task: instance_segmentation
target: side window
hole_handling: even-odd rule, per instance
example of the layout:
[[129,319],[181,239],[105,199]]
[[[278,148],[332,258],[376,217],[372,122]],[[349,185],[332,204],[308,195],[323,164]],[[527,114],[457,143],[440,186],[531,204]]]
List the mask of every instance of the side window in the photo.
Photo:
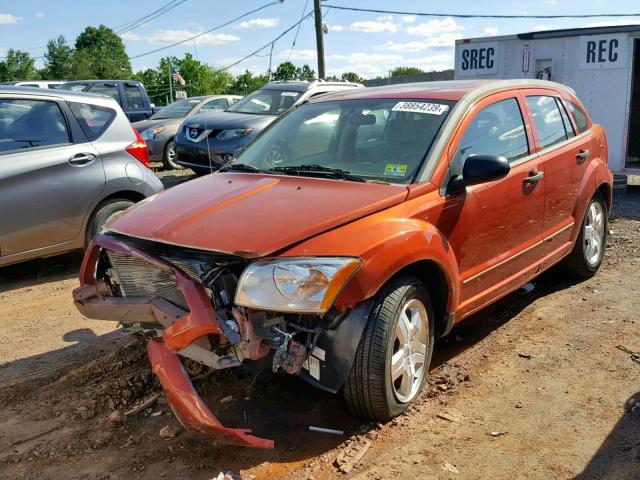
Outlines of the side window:
[[486,107],[478,113],[469,125],[459,145],[458,151],[454,160],[454,174],[461,174],[464,161],[472,154],[493,155],[502,156],[512,162],[529,155],[529,147],[522,115],[517,101],[514,97],[494,103]]
[[227,100],[225,98],[222,98],[218,99],[212,100],[207,103],[201,107],[200,111],[207,111],[216,110],[220,111],[221,110],[225,110],[228,106]]
[[103,134],[116,116],[116,112],[111,108],[82,103],[70,102],[68,104],[73,114],[76,118],[87,138],[91,141],[95,140]]
[[558,98],[556,98],[556,101],[561,114],[562,119],[565,129],[568,138],[572,138],[575,137],[575,132],[572,124],[565,109],[563,102]]
[[57,102],[36,100],[10,99],[0,99],[0,153],[9,151],[71,143],[66,120]]
[[115,99],[119,103],[121,103],[120,96],[118,90],[117,85],[113,84],[95,84],[88,90],[92,93],[96,94],[100,94],[110,96]]
[[588,122],[587,117],[583,110],[578,106],[571,101],[567,101],[568,106],[571,113],[575,121],[578,131],[578,133],[582,133],[588,129]]
[[567,139],[567,136],[559,108],[554,97],[548,96],[528,96],[526,99],[532,114],[535,126],[540,140],[541,148],[546,148],[563,141]]
[[126,99],[127,105],[129,110],[145,110],[145,106],[143,97],[139,86],[137,85],[124,84],[124,92]]

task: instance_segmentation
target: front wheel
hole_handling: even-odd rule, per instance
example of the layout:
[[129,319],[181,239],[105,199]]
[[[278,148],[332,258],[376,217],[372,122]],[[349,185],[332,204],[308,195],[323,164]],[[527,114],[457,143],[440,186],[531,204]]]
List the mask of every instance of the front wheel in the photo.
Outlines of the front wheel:
[[164,168],[169,170],[173,169],[178,170],[184,169],[184,167],[176,162],[177,157],[175,149],[175,144],[173,140],[170,140],[166,145],[164,149],[163,156],[163,164]]
[[429,295],[424,285],[416,278],[406,276],[393,280],[377,294],[364,332],[359,344],[344,391],[346,401],[352,411],[358,416],[380,421],[386,421],[402,413],[421,391],[426,380],[433,350],[434,337],[433,310]]
[[608,217],[608,211],[604,199],[600,193],[596,193],[589,203],[582,223],[580,232],[572,251],[565,260],[564,265],[567,271],[573,275],[582,278],[588,278],[594,275],[597,271],[602,263],[607,241]]

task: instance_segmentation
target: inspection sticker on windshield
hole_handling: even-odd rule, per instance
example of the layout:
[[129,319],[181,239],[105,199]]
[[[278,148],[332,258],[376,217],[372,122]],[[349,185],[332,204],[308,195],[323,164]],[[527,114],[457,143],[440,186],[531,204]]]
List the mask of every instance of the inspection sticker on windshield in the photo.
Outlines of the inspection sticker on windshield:
[[448,105],[431,103],[424,102],[406,101],[404,102],[398,102],[392,109],[392,111],[407,112],[419,113],[423,113],[435,115],[441,115],[449,109]]
[[405,176],[406,174],[408,165],[406,164],[387,164],[384,171],[385,175],[400,176]]

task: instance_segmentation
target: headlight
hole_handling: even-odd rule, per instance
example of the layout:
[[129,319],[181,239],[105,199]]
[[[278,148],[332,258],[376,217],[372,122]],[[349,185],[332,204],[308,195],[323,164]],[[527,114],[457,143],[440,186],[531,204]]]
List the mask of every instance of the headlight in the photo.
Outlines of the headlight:
[[228,130],[222,130],[216,137],[217,139],[222,140],[229,140],[234,138],[247,136],[251,133],[252,129],[232,129]]
[[163,125],[158,127],[150,128],[145,130],[140,134],[143,139],[146,140],[151,140],[157,135],[166,129]]
[[311,313],[324,313],[331,307],[340,292],[361,265],[361,260],[353,258],[318,258],[294,258],[257,261],[248,266],[241,276],[236,293],[235,303],[250,308],[288,312]]

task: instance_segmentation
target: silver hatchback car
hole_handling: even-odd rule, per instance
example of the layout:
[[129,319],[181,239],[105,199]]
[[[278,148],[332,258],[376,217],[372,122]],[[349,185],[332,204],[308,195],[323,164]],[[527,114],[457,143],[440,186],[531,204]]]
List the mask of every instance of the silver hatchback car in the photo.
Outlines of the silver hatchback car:
[[148,148],[140,136],[132,127],[118,104],[110,97],[64,91],[14,87],[1,87],[0,92],[0,266],[84,248],[109,218],[146,197],[162,190],[162,184],[149,167]]

